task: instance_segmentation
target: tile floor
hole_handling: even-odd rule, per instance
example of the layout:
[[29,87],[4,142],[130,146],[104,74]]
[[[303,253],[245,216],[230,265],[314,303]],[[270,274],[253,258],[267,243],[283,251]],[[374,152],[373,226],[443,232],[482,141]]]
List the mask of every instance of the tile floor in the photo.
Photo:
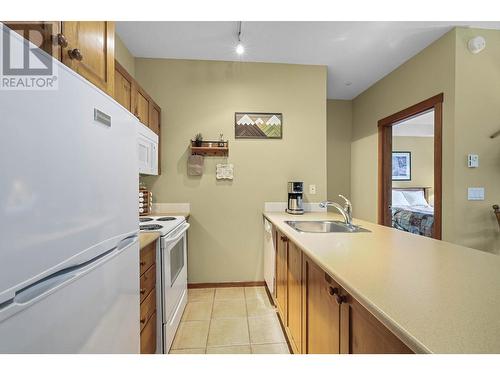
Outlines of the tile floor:
[[281,327],[275,309],[270,302],[264,287],[247,287],[243,288],[189,289],[187,305],[170,351],[170,354],[288,354],[289,350]]

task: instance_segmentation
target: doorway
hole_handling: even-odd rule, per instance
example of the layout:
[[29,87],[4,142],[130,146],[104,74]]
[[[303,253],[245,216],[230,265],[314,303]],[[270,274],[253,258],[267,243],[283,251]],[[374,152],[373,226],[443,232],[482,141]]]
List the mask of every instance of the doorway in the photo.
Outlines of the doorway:
[[379,143],[379,175],[378,222],[383,225],[441,240],[442,232],[442,113],[443,93],[437,95],[378,121]]

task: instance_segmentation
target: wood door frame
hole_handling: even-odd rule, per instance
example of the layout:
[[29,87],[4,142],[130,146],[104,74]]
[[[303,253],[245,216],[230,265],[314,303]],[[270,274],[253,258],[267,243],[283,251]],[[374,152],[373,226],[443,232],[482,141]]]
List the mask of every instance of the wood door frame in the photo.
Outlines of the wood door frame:
[[442,107],[444,99],[443,93],[434,96],[382,119],[378,121],[378,201],[378,223],[382,225],[392,226],[392,219],[390,211],[387,209],[392,199],[391,188],[392,190],[392,126],[396,123],[416,117],[422,113],[430,110],[434,110],[434,219],[433,238],[437,239],[441,239],[442,235]]

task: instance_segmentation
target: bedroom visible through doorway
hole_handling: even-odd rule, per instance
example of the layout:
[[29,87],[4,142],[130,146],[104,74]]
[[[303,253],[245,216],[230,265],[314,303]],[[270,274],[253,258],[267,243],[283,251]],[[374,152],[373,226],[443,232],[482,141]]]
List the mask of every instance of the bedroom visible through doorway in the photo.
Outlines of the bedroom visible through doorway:
[[379,183],[378,220],[379,224],[393,227],[400,230],[441,240],[442,220],[442,116],[443,94],[439,94],[378,121],[379,143]]
[[397,123],[392,126],[392,202],[391,206],[392,226],[397,229],[425,236],[432,237],[434,224],[434,110],[432,109],[409,119]]

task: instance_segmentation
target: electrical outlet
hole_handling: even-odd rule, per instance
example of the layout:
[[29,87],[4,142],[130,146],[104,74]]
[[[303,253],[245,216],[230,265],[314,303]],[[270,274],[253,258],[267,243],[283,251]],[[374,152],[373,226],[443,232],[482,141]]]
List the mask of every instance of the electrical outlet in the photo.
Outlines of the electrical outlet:
[[309,194],[316,194],[316,185],[312,184],[310,185],[309,186]]

